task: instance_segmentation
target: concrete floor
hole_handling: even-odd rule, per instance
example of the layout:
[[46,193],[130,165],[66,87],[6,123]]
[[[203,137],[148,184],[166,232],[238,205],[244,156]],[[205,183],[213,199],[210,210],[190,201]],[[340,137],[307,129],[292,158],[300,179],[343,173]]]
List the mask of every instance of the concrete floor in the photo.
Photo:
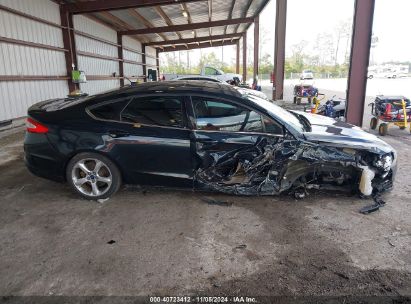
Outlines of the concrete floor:
[[[411,295],[411,185],[409,177],[411,166],[409,155],[411,134],[403,132],[384,138],[399,151],[399,170],[394,191],[384,196],[388,205],[371,215],[361,215],[357,210],[372,202],[339,194],[314,193],[301,202],[287,196],[252,198],[174,190],[144,189],[126,187],[105,203],[82,200],[65,185],[32,176],[24,166],[22,151],[23,131],[16,132],[0,133],[0,295],[188,295],[192,294],[257,296],[266,295],[358,295],[386,295],[390,296]],[[227,206],[209,205],[201,199],[205,196],[224,200],[233,203]]]

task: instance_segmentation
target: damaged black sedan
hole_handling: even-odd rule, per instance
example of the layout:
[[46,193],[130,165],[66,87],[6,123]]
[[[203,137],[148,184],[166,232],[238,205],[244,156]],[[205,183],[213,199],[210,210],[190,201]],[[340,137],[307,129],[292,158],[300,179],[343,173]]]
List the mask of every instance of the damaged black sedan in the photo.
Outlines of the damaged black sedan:
[[36,175],[59,181],[67,181],[77,193],[89,199],[101,199],[109,197],[117,191],[121,184],[142,184],[210,190],[243,195],[273,195],[288,191],[302,197],[307,189],[342,189],[366,196],[375,195],[391,188],[396,169],[396,153],[392,147],[376,137],[354,126],[328,118],[299,112],[290,112],[254,95],[248,95],[229,86],[216,83],[204,83],[197,81],[144,83],[135,87],[128,87],[89,97],[57,99],[45,101],[34,105],[28,110],[27,129],[24,148],[27,167]]

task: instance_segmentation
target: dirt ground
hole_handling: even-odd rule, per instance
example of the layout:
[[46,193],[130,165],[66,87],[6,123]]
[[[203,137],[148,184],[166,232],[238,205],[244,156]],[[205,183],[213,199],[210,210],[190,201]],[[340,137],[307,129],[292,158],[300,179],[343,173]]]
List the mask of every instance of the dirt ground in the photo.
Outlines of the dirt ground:
[[[372,201],[334,193],[314,193],[304,200],[297,201],[286,195],[275,197],[242,197],[186,191],[149,188],[125,187],[110,200],[100,203],[81,199],[65,185],[32,176],[24,166],[22,149],[23,131],[0,133],[0,295],[65,295],[69,296],[118,295],[124,296],[145,295],[180,295],[298,296],[411,296],[411,185],[409,175],[411,168],[409,153],[411,145],[411,134],[404,132],[395,132],[384,139],[398,150],[399,168],[394,190],[384,196],[387,205],[373,214],[363,215],[357,211]],[[202,200],[204,196],[229,202],[224,206],[209,204]]]

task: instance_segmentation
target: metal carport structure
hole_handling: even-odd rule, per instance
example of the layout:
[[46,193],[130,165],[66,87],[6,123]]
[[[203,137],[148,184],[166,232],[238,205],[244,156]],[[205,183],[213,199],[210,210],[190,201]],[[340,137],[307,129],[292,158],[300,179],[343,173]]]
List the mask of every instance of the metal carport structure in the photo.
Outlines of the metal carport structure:
[[[121,36],[127,36],[134,37],[143,42],[142,57],[143,70],[146,76],[145,53],[145,47],[151,46],[156,48],[157,57],[160,52],[167,52],[219,46],[234,45],[239,49],[239,40],[243,38],[243,61],[245,65],[246,47],[246,32],[251,24],[255,23],[255,29],[258,33],[258,16],[270,0],[233,0],[229,1],[219,0],[156,0],[148,1],[118,0],[76,1],[65,0],[61,5],[62,17],[70,26],[72,16],[78,14],[85,14],[116,29],[118,34],[119,54],[120,60],[122,55]],[[68,72],[76,61],[72,34],[68,29],[65,34],[69,51],[66,55]],[[258,34],[254,42],[255,58],[258,58]],[[258,60],[254,60],[254,75],[258,74]],[[120,61],[120,77],[123,77],[122,72],[122,61]],[[237,55],[237,72],[239,72],[239,59]],[[243,74],[245,79],[246,67],[243,65]]]
[[[125,65],[129,64],[141,66],[143,70],[139,78],[147,77],[147,67],[153,67],[159,70],[158,53],[218,46],[237,45],[236,70],[240,71],[240,43],[242,39],[242,52],[243,79],[246,79],[247,52],[247,31],[254,22],[254,59],[253,76],[258,75],[259,15],[270,0],[92,0],[51,0],[60,6],[60,24],[39,18],[0,4],[0,10],[61,29],[63,39],[63,48],[4,37],[0,37],[0,42],[53,50],[64,53],[66,73],[60,76],[0,75],[1,81],[21,81],[37,79],[60,80],[67,80],[69,91],[76,89],[76,85],[71,78],[73,67],[78,67],[79,57],[94,58],[118,63],[118,72],[111,75],[88,75],[88,80],[116,79],[123,86],[125,77]],[[347,92],[348,102],[347,117],[349,122],[360,126],[362,122],[372,24],[374,0],[355,0],[355,7],[350,68]],[[273,99],[281,99],[283,94],[287,0],[276,0],[275,40]],[[72,17],[77,15],[84,16],[115,31],[117,38],[116,43],[75,28]],[[79,36],[117,48],[116,56],[81,50],[75,47]],[[139,41],[142,45],[141,50],[137,50],[123,44],[125,36]],[[129,52],[140,56],[141,60],[131,59],[124,54]],[[155,48],[155,54],[149,54],[148,49]]]
[[[178,1],[156,0],[149,1],[117,0],[102,0],[92,1],[66,0],[67,4],[62,6],[67,15],[83,13],[92,14],[94,18],[102,19],[114,26],[118,25],[124,28],[117,33],[121,35],[143,35],[148,39],[144,44],[143,53],[145,46],[157,46],[157,57],[160,52],[165,52],[228,45],[237,45],[236,72],[239,73],[239,44],[241,37],[243,41],[243,79],[246,79],[246,55],[247,31],[251,23],[254,23],[254,55],[253,78],[258,75],[259,25],[259,15],[270,0],[182,0]],[[347,121],[357,125],[362,125],[369,56],[371,42],[372,24],[375,0],[356,0],[355,3],[350,67],[347,91]],[[283,95],[285,48],[287,9],[287,0],[276,0],[275,42],[273,99],[281,99]],[[135,23],[131,26],[127,21],[127,14],[135,18]],[[136,29],[129,29],[134,25],[138,25]]]

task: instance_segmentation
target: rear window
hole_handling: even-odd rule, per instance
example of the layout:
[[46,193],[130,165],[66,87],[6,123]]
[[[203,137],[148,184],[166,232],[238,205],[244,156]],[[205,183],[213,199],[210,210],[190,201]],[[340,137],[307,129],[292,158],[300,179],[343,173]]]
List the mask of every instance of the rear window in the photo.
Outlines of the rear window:
[[92,114],[94,116],[99,119],[108,120],[120,121],[121,112],[125,107],[131,99],[132,98],[129,98],[125,99],[114,101],[100,105],[97,106],[89,109],[89,110]]
[[182,100],[177,97],[159,97],[142,97],[133,99],[121,113],[121,120],[124,122],[136,123],[149,125],[176,127],[183,127],[183,121]]

